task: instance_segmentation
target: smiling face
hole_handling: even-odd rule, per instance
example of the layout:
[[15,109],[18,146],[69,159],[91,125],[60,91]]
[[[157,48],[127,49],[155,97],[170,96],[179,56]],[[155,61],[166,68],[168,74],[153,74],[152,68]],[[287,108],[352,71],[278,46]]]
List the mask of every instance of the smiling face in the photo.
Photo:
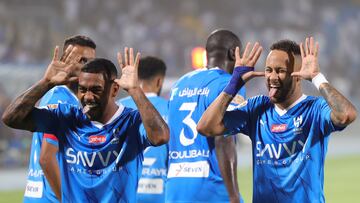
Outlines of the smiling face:
[[294,70],[297,64],[293,55],[290,55],[284,51],[278,50],[272,50],[269,54],[266,60],[265,74],[266,82],[267,87],[269,91],[269,96],[272,103],[281,103],[286,102],[291,99],[297,91],[299,85],[299,81],[291,76],[291,74]]
[[86,115],[92,120],[99,121],[102,117],[105,110],[108,102],[110,98],[110,90],[112,85],[105,82],[104,75],[101,73],[93,73],[81,72],[79,78],[78,97],[84,107],[88,108]]

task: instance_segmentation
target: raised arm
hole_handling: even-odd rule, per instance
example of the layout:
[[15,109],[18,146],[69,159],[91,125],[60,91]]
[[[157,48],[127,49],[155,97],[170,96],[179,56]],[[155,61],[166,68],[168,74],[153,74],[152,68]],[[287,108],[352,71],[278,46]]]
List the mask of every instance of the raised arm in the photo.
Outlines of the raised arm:
[[318,61],[319,45],[317,41],[315,44],[313,36],[305,39],[305,48],[302,42],[300,46],[302,61],[302,66],[300,71],[292,73],[292,76],[296,76],[313,82],[314,84],[320,92],[320,94],[324,97],[331,109],[331,119],[334,125],[340,127],[344,127],[350,124],[356,119],[357,113],[356,109],[351,102],[332,86],[328,82],[325,78],[321,73]]
[[169,138],[169,131],[168,127],[166,123],[158,112],[147,98],[143,92],[139,85],[138,76],[138,66],[140,57],[140,53],[137,53],[134,61],[133,49],[125,48],[125,63],[123,64],[121,55],[122,54],[118,53],[118,61],[120,66],[122,70],[122,75],[120,79],[115,80],[123,89],[127,91],[134,101],[140,113],[142,120],[144,126],[149,140],[152,144],[156,146],[164,144],[168,142]]
[[235,95],[244,84],[252,78],[257,77],[264,76],[264,72],[255,72],[254,67],[262,51],[262,47],[257,43],[254,44],[252,50],[250,51],[251,44],[247,43],[242,57],[240,57],[240,51],[238,47],[236,48],[235,53],[236,60],[234,69],[231,80],[227,86],[224,90],[207,109],[202,116],[200,120],[197,125],[197,131],[206,136],[218,136],[223,135],[226,129],[223,123],[223,118],[227,108]]
[[71,81],[77,80],[76,72],[80,70],[80,66],[74,61],[78,61],[80,56],[76,54],[76,48],[70,47],[71,51],[69,55],[70,60],[75,62],[68,65],[58,59],[59,49],[56,45],[53,58],[46,71],[42,79],[15,99],[6,109],[2,117],[3,122],[10,127],[14,128],[19,129],[34,131],[35,129],[34,123],[30,115],[32,111],[35,107],[36,102],[49,90],[56,85],[66,84]]

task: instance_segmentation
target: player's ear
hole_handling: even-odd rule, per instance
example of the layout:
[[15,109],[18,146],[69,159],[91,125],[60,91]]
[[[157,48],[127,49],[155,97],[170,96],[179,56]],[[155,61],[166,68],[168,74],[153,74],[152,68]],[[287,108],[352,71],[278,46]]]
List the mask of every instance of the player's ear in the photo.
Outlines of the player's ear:
[[235,61],[236,57],[235,59],[235,48],[231,48],[230,50],[229,48],[227,55],[228,53],[228,59],[231,61]]
[[120,86],[117,84],[119,83],[113,82],[111,88],[111,95],[112,97],[116,97],[117,96],[120,89]]
[[165,77],[159,76],[158,77],[156,80],[156,86],[157,88],[161,88],[163,84],[164,78]]

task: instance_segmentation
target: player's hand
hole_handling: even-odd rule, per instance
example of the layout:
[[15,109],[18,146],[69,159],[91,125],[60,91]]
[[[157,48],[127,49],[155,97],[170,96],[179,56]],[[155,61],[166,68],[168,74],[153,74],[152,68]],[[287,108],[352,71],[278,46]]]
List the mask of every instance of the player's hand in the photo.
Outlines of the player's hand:
[[[240,54],[240,50],[239,47],[236,47],[235,54],[235,60],[236,58],[235,64],[235,68],[239,66],[243,66],[254,67],[260,56],[262,51],[262,46],[257,42],[253,45],[252,49],[250,52],[251,45],[252,44],[248,42],[246,46],[243,54],[241,58]],[[251,79],[255,77],[259,77],[264,76],[264,72],[263,71],[261,72],[252,71],[245,73],[242,77],[245,83],[246,82]]]
[[120,51],[119,53],[118,51],[117,57],[119,65],[121,69],[121,78],[119,79],[115,79],[115,82],[126,91],[140,87],[139,85],[138,76],[138,67],[140,58],[140,54],[138,51],[134,60],[134,53],[133,48],[131,48],[125,47],[124,52],[124,64],[122,58]]
[[78,76],[81,69],[81,64],[77,63],[81,59],[81,55],[77,54],[77,48],[70,45],[67,49],[68,52],[66,58],[66,62],[60,60],[59,57],[59,48],[57,45],[55,48],[53,58],[47,69],[43,78],[51,85],[61,85],[78,80]]
[[309,80],[311,81],[320,71],[318,60],[319,46],[318,42],[314,43],[314,39],[315,38],[311,37],[310,38],[306,38],[305,43],[305,50],[303,44],[304,43],[300,43],[300,47],[302,62],[301,70],[297,72],[293,72],[290,76],[300,77],[303,79]]

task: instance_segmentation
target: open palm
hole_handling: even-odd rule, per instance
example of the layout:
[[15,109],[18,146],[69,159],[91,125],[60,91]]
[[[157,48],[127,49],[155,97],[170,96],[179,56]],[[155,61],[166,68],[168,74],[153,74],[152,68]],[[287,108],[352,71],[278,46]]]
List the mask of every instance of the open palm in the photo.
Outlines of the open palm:
[[315,38],[311,37],[310,38],[306,38],[305,43],[305,50],[303,44],[304,43],[300,43],[300,49],[302,61],[302,65],[300,71],[296,72],[293,72],[292,75],[293,76],[301,77],[303,79],[309,80],[311,81],[320,71],[318,60],[319,45],[318,42],[314,43],[314,39]]
[[128,49],[130,48],[125,47],[124,52],[124,64],[120,53],[117,54],[118,62],[120,66],[121,70],[121,75],[120,79],[116,79],[115,82],[121,87],[125,90],[127,91],[131,89],[139,87],[138,74],[138,68],[140,56],[140,53],[137,53],[135,59],[134,58],[134,53],[133,48]]
[[[244,67],[245,66],[250,67],[254,67],[260,56],[262,51],[262,46],[257,42],[256,41],[250,52],[251,43],[247,43],[243,54],[241,58],[240,54],[240,50],[239,47],[236,47],[235,52],[235,60],[236,58],[235,65],[235,69]],[[259,77],[264,76],[264,72],[262,72],[250,71],[242,75],[242,79],[246,82],[251,79],[255,77]]]
[[77,52],[76,47],[70,47],[70,52],[67,57],[66,62],[61,61],[59,58],[59,48],[60,47],[56,46],[54,51],[54,55],[52,60],[48,67],[44,76],[44,79],[53,85],[59,85],[66,84],[73,81],[75,81],[79,78],[77,76],[81,68],[81,65],[77,62],[80,60],[81,56],[75,53]]

